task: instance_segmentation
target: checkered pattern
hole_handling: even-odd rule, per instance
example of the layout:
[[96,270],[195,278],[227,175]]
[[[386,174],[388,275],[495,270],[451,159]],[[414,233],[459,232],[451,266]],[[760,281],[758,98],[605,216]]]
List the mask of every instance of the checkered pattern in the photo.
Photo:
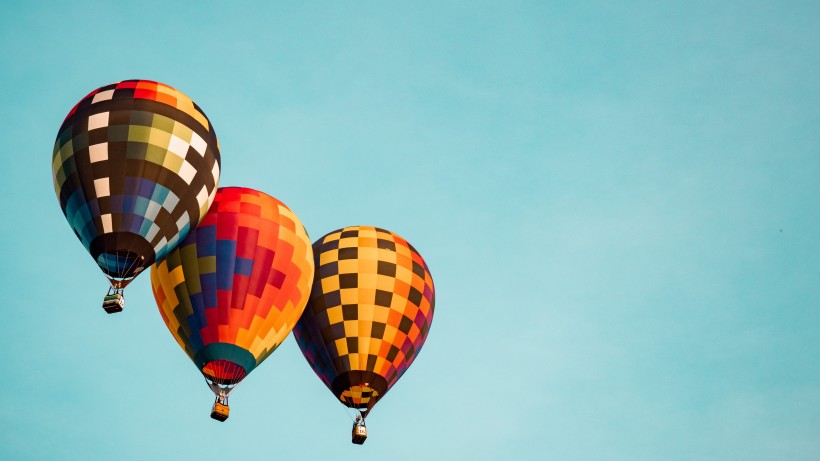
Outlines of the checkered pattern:
[[261,192],[245,188],[219,188],[212,206],[200,224],[165,259],[151,268],[152,289],[162,317],[173,336],[206,377],[216,382],[228,383],[240,380],[275,350],[287,336],[305,308],[314,274],[313,254],[308,236],[302,224],[292,211],[276,199]]
[[371,408],[411,365],[425,341],[434,313],[434,283],[425,262],[416,250],[402,238],[386,230],[373,227],[359,226],[336,230],[319,239],[312,245],[317,270],[308,306],[294,330],[294,335],[301,350],[316,373],[343,403],[354,408]]
[[61,127],[54,146],[52,165],[55,190],[66,218],[77,236],[104,272],[113,277],[129,277],[128,268],[141,255],[143,268],[161,259],[197,224],[210,205],[220,177],[220,156],[216,137],[208,118],[191,99],[167,85],[147,80],[129,80],[101,87],[83,98],[69,113]]
[[352,385],[343,390],[339,398],[344,403],[356,408],[361,407],[367,407],[371,400],[377,400],[380,394],[377,390],[363,383],[356,385]]

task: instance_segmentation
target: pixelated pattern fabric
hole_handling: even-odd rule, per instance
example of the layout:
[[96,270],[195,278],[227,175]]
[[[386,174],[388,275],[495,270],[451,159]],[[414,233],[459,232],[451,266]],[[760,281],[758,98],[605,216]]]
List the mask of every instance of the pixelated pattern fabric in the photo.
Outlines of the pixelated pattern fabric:
[[269,195],[248,188],[226,187],[218,190],[212,206],[199,225],[165,259],[151,267],[152,288],[162,318],[176,340],[207,378],[222,384],[239,381],[276,349],[287,336],[299,318],[307,302],[314,273],[314,262],[309,238],[301,222],[289,208]]
[[413,362],[425,341],[434,313],[434,284],[426,263],[415,249],[401,237],[386,230],[373,227],[359,226],[340,229],[324,236],[313,244],[316,274],[307,308],[294,329],[294,335],[303,354],[319,377],[343,403],[350,407],[370,409],[396,382]]
[[215,193],[220,175],[220,156],[216,135],[207,117],[193,101],[179,91],[161,83],[144,80],[127,80],[96,89],[84,98],[71,110],[61,126],[54,147],[52,162],[54,186],[63,212],[76,235],[104,272],[115,278],[127,277],[161,259],[197,224],[208,209]]

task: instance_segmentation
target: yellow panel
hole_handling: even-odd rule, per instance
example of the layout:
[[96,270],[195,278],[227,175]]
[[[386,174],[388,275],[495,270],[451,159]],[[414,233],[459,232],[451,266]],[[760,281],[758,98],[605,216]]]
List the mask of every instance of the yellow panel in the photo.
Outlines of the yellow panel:
[[404,255],[408,257],[411,257],[412,253],[410,249],[406,246],[403,244],[398,244],[398,243],[394,246],[396,246],[396,254],[399,255]]
[[53,158],[52,163],[52,171],[56,173],[58,171],[59,171],[62,165],[63,161],[61,157],[61,151],[55,150],[56,153]]
[[[358,287],[363,288],[376,289],[378,284],[377,282],[378,280],[376,273],[368,273],[363,271],[358,274]],[[323,285],[323,292],[328,292],[325,290]]]
[[358,239],[355,237],[344,237],[339,239],[339,248],[354,248],[358,247]]
[[249,349],[247,345],[248,339],[248,329],[242,328],[241,327],[237,329],[237,333],[234,344],[238,345],[237,346],[245,348],[246,350]]
[[340,291],[342,304],[357,304],[359,301],[359,292],[357,288],[351,288],[347,289],[341,289]]
[[294,224],[299,221],[298,219],[292,211],[283,205],[280,205],[278,208],[279,213],[282,218],[279,220],[279,224],[289,229],[295,229],[298,227]]
[[63,163],[74,155],[73,143],[73,139],[69,139],[60,149],[60,156]]
[[376,361],[374,367],[374,371],[379,372],[385,365],[386,361],[383,357],[379,356],[377,356]]
[[359,329],[362,333],[358,339],[358,352],[361,357],[361,365],[362,367],[366,366],[367,356],[370,352],[369,347],[370,345],[369,338],[363,335],[369,335],[370,331],[370,323],[359,320]]
[[263,351],[265,347],[262,337],[258,336],[260,326],[255,330],[249,330],[249,333],[246,337],[246,345],[249,341],[250,345],[248,346],[241,346],[246,348],[252,355],[258,359],[260,355],[260,351]]
[[166,150],[169,146],[171,138],[171,134],[159,129],[151,127],[148,142],[153,145],[159,147]]
[[282,241],[287,242],[293,242],[297,240],[296,233],[292,230],[286,227],[280,226],[279,229],[279,237]]
[[[373,321],[375,312],[375,306],[371,304],[360,303],[358,311],[358,321],[366,321],[369,323]],[[366,329],[359,329],[365,333],[369,332],[369,327]]]
[[321,279],[321,288],[323,293],[327,293],[338,290],[340,289],[339,280],[339,276],[334,274],[333,276],[329,276]]
[[158,279],[160,283],[160,286],[167,299],[169,303],[173,308],[180,304],[174,289],[175,285],[173,285],[167,269],[167,265],[164,261],[158,272]]
[[167,169],[177,173],[180,171],[183,162],[185,162],[183,158],[171,153],[167,153],[164,158],[162,166]]
[[379,261],[374,259],[361,259],[361,257],[358,261],[358,270],[359,274],[369,274],[376,275],[378,271],[378,265]]
[[377,355],[381,346],[382,342],[382,340],[378,338],[369,338],[368,340],[369,344],[368,349],[370,355]]
[[341,233],[342,232],[335,232],[331,234],[329,234],[322,239],[323,242],[327,243],[335,240],[339,240]]
[[185,279],[183,271],[182,266],[177,266],[169,275],[169,279],[172,281],[174,288],[185,281]]
[[177,108],[181,110],[189,115],[200,123],[205,129],[209,128],[209,124],[205,116],[201,113],[194,107],[193,103],[188,100],[178,99]]
[[395,278],[391,276],[377,274],[376,277],[377,281],[376,288],[383,291],[387,291],[392,292],[395,287]]
[[167,281],[167,266],[164,261],[159,268],[151,271],[152,288],[166,297],[161,307],[165,314],[163,317],[167,319],[167,323],[171,332],[177,341],[181,344],[181,340],[176,333],[179,328],[179,324],[174,315],[168,315],[168,313],[172,313],[173,309],[179,303],[175,293],[172,289],[169,293],[163,285],[163,281]]
[[411,284],[413,277],[412,269],[397,264],[396,271],[396,278],[408,284]]
[[[368,248],[364,248],[360,247],[357,253],[359,259],[380,260],[380,255],[383,251],[381,249],[372,247]],[[393,253],[388,251],[386,252]]]
[[337,349],[337,356],[340,357],[345,355],[348,354],[347,342],[345,338],[341,338],[334,341]]
[[372,306],[375,301],[376,292],[375,288],[363,288],[359,287],[358,290],[358,304],[361,306]]
[[325,250],[320,253],[320,258],[319,262],[321,266],[322,265],[334,262],[338,260],[338,250]]
[[257,360],[263,355],[268,355],[276,349],[289,331],[285,331],[284,328],[270,328],[264,338],[262,338],[253,350],[249,350]]
[[350,337],[355,337],[359,335],[358,320],[343,320],[344,326],[345,336]]
[[358,228],[358,234],[359,238],[363,237],[368,238],[373,238],[373,239],[377,238],[380,234],[375,228],[367,226],[362,226]]
[[[298,300],[298,305],[289,299],[282,309],[282,315],[269,316],[261,329],[262,332],[266,331],[266,327],[270,329],[263,342],[267,348],[268,354],[281,344],[287,336],[301,315],[303,311],[307,301],[306,297],[303,297]],[[311,267],[307,271],[312,272]]]
[[394,327],[388,324],[389,325],[386,325],[383,337],[383,340],[389,342],[387,343],[392,343],[395,338],[396,334],[398,330]]
[[390,308],[381,306],[374,306],[373,313],[373,321],[377,322],[386,323],[389,316]]
[[379,253],[377,259],[381,261],[383,261],[395,263],[396,261],[396,253],[387,249],[378,249]]
[[358,266],[358,260],[354,259],[347,259],[343,260],[338,260],[338,271],[340,274],[359,273]]
[[341,306],[337,306],[331,308],[326,311],[328,316],[329,324],[330,325],[341,323],[343,321],[342,308]]
[[404,312],[407,306],[408,300],[402,296],[394,293],[392,297],[391,304],[390,308],[399,312]]
[[351,370],[360,370],[363,368],[360,366],[359,359],[359,355],[361,354],[355,353],[351,353],[349,354],[350,366]]
[[192,138],[192,130],[187,126],[177,121],[174,121],[172,132],[173,135],[189,143]]

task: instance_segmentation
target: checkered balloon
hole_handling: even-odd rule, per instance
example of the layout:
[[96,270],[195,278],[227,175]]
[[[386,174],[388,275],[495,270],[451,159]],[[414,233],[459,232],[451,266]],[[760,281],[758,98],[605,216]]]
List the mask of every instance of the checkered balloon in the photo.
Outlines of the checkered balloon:
[[355,226],[336,230],[317,240],[313,245],[316,274],[307,307],[293,331],[299,347],[316,374],[341,402],[349,407],[359,409],[365,416],[406,371],[415,359],[424,344],[433,318],[435,299],[434,284],[427,265],[415,248],[398,235],[383,229],[365,226]]
[[52,166],[54,185],[62,210],[75,234],[104,273],[115,279],[131,277],[163,258],[204,216],[213,199],[220,175],[220,155],[213,127],[203,111],[186,95],[164,84],[146,80],[127,80],[98,88],[86,96],[69,112],[60,129],[53,150]]

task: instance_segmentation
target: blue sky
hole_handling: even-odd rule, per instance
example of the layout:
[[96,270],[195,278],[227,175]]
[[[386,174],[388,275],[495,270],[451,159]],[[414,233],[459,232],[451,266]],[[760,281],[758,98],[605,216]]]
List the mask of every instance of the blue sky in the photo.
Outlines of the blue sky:
[[[5,264],[0,265],[4,319],[0,332],[0,371],[6,378],[0,424],[0,458],[18,460],[83,459],[314,459],[341,456],[367,459],[752,460],[820,458],[820,130],[820,8],[816,2],[549,2],[279,2],[64,2],[6,1],[0,9],[0,136],[4,168],[0,169],[0,234]],[[60,124],[70,108],[93,88],[132,77],[158,80],[182,90],[203,108],[215,127],[222,149],[223,185],[254,187],[281,199],[301,217],[312,239],[346,225],[377,225],[406,237],[425,257],[437,284],[437,310],[427,343],[412,367],[368,417],[369,439],[361,448],[349,442],[349,417],[309,368],[291,337],[236,390],[231,401],[232,417],[223,425],[208,418],[212,393],[162,323],[145,276],[128,287],[126,312],[108,317],[99,306],[107,282],[66,225],[50,182],[51,149]]]

